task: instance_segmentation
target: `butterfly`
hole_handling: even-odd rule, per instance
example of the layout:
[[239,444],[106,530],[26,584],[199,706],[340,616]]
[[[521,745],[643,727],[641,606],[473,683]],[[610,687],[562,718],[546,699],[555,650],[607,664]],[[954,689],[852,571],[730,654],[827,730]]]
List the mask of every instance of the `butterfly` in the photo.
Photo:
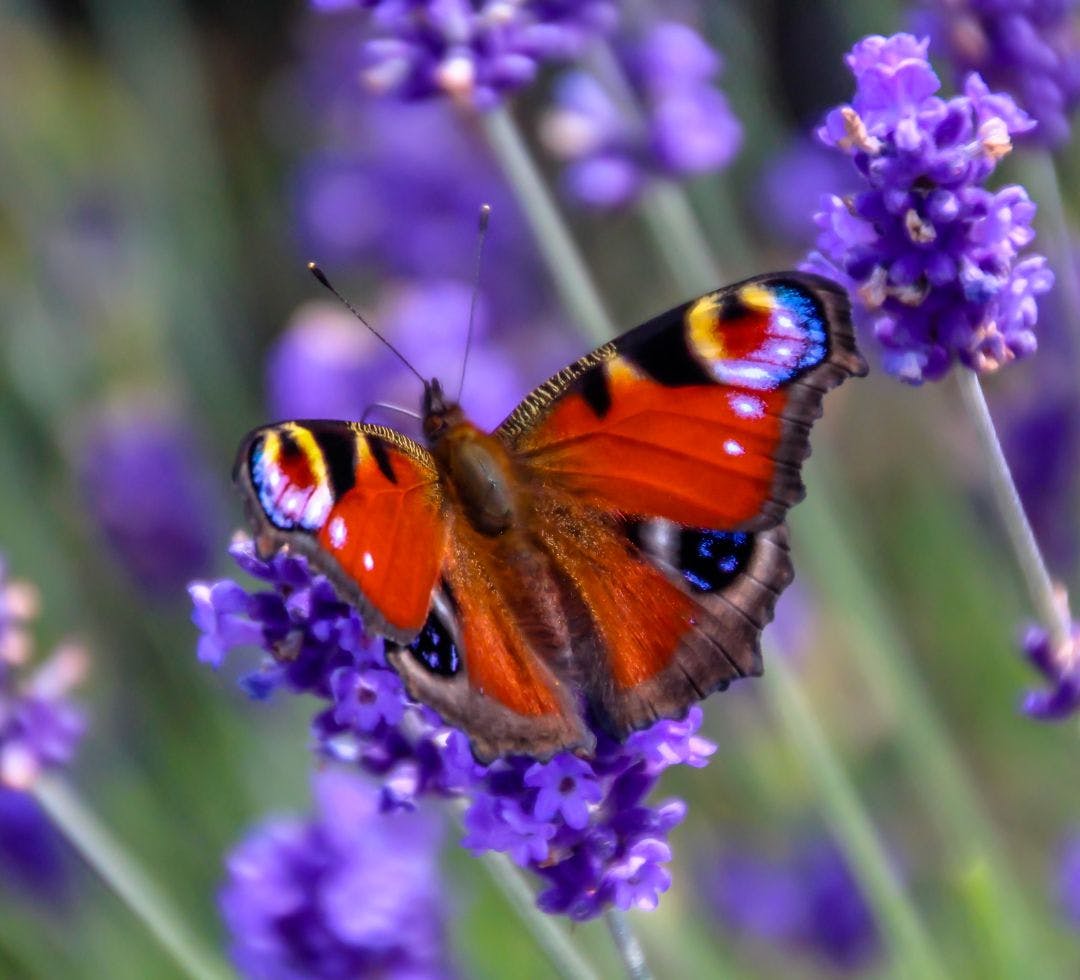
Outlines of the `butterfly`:
[[587,354],[537,387],[490,434],[473,425],[435,379],[424,383],[422,422],[425,446],[383,425],[336,421],[288,421],[255,429],[243,440],[234,475],[246,504],[260,555],[285,547],[306,557],[362,615],[366,628],[384,637],[387,661],[400,673],[408,693],[466,732],[481,762],[514,752],[544,759],[563,749],[589,753],[596,743],[588,718],[619,739],[763,669],[759,637],[792,575],[784,515],[805,494],[799,470],[826,391],[868,369],[855,344],[847,298],[836,284],[811,274],[788,272],[759,276],[688,301]]

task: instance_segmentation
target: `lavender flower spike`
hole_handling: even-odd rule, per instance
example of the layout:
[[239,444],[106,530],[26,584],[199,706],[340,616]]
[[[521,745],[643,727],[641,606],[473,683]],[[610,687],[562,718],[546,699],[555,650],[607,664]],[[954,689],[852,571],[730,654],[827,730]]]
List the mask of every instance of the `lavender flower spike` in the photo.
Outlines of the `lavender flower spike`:
[[363,976],[430,978],[449,976],[445,938],[445,907],[436,861],[441,834],[437,821],[424,814],[386,816],[379,812],[377,788],[367,780],[331,769],[315,778],[318,814],[311,819],[273,818],[254,830],[227,857],[228,879],[220,894],[220,909],[232,936],[232,958],[242,976],[271,980],[299,980],[302,976],[335,980]]
[[911,384],[942,378],[956,362],[978,372],[992,371],[1036,350],[1037,297],[1049,291],[1054,279],[1043,256],[1023,253],[1034,237],[1035,206],[1021,186],[1009,186],[994,192],[982,186],[1012,147],[1012,138],[1036,125],[1007,95],[992,93],[977,73],[967,77],[962,94],[946,100],[936,95],[941,85],[927,59],[928,42],[906,34],[864,37],[846,58],[857,82],[853,102],[830,111],[817,138],[851,157],[862,189],[851,195],[827,197],[815,219],[819,229],[817,249],[803,266],[846,283],[855,300],[857,321],[872,331],[883,348],[884,369]]
[[622,205],[640,193],[651,174],[683,178],[717,170],[729,164],[742,145],[742,127],[715,81],[722,67],[720,56],[689,26],[675,22],[659,22],[651,26],[643,37],[614,44],[614,52],[645,112],[640,119],[618,102],[592,74],[576,69],[563,74],[555,89],[555,105],[543,118],[541,134],[548,151],[565,162],[564,183],[571,196],[595,208]]
[[542,910],[581,919],[593,918],[610,906],[650,909],[670,885],[668,833],[684,818],[685,806],[679,799],[650,805],[643,801],[665,769],[673,765],[703,766],[717,747],[697,734],[702,712],[694,706],[683,721],[663,720],[620,744],[598,729],[596,755],[587,761],[565,752],[542,764],[525,757],[506,757],[484,767],[475,762],[464,733],[446,726],[434,712],[408,698],[399,679],[385,661],[383,640],[367,636],[356,610],[338,600],[326,578],[312,573],[303,559],[282,553],[265,562],[255,557],[250,541],[238,541],[231,550],[238,564],[267,587],[251,593],[232,581],[192,583],[193,619],[202,632],[198,656],[216,666],[233,647],[256,644],[266,652],[261,668],[241,681],[252,696],[265,697],[280,689],[317,696],[322,706],[312,723],[316,750],[325,757],[356,766],[380,780],[379,807],[385,811],[410,811],[427,796],[465,799],[463,845],[475,852],[498,850],[542,878],[544,885],[537,902]]
[[1029,115],[1039,123],[1031,135],[1034,140],[1055,149],[1070,140],[1069,116],[1080,103],[1080,29],[1077,24],[1077,0],[1024,0],[1020,3],[997,0],[931,0],[916,17],[918,29],[928,31],[936,47],[945,49],[959,77],[975,70],[997,88],[1010,92]]
[[26,584],[8,581],[3,563],[0,559],[0,785],[19,790],[28,789],[43,770],[62,766],[71,760],[86,725],[81,711],[66,699],[69,691],[80,682],[86,673],[88,658],[83,648],[74,644],[62,645],[32,669],[26,668],[32,651],[27,626],[37,611],[36,591]]
[[[363,80],[371,90],[411,100],[443,94],[482,110],[497,105],[505,93],[531,83],[541,63],[551,59],[568,60],[578,55],[592,35],[610,28],[618,13],[612,0],[521,0],[512,4],[501,0],[421,0],[405,3],[389,0],[365,0],[352,6],[367,8],[371,34],[363,46]],[[342,4],[315,1],[314,7],[332,11],[341,10]]]

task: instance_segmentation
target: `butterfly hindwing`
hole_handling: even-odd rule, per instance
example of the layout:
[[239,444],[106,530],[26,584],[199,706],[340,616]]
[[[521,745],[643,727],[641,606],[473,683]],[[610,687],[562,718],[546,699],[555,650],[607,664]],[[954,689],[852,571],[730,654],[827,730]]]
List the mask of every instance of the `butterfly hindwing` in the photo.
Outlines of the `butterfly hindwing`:
[[426,623],[433,589],[447,554],[448,522],[443,494],[431,456],[421,446],[385,427],[341,422],[286,422],[255,430],[244,440],[237,458],[235,477],[245,496],[260,538],[271,547],[286,545],[305,556],[336,585],[339,592],[362,610],[368,627],[400,640],[410,640]]

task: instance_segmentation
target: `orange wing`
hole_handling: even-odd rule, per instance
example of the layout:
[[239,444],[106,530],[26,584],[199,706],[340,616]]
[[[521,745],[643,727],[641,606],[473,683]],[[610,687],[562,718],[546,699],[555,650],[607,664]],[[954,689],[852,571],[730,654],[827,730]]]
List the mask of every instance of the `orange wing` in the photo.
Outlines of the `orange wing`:
[[867,368],[855,349],[845,297],[833,284],[813,276],[792,273],[749,280],[680,306],[586,356],[531,394],[500,427],[500,435],[528,464],[535,479],[557,485],[605,512],[664,518],[694,527],[757,531],[775,525],[804,493],[798,467],[807,454],[810,423],[819,416],[823,393],[849,376],[864,374]]
[[398,433],[380,426],[321,421],[284,423],[254,430],[244,441],[238,455],[234,477],[243,492],[263,547],[275,548],[285,544],[304,555],[335,584],[341,594],[361,608],[368,626],[397,640],[412,640],[427,620],[432,593],[447,553],[448,525],[442,493],[432,459],[423,448]]
[[569,584],[566,601],[582,608],[584,624],[575,636],[575,654],[592,664],[586,689],[590,701],[617,734],[681,713],[687,705],[739,677],[761,672],[759,634],[772,617],[776,599],[792,577],[783,515],[804,494],[799,466],[809,451],[809,432],[827,390],[867,369],[854,344],[846,298],[836,285],[812,275],[785,273],[752,279],[686,303],[589,354],[533,392],[497,431],[518,458],[539,502],[536,532]]

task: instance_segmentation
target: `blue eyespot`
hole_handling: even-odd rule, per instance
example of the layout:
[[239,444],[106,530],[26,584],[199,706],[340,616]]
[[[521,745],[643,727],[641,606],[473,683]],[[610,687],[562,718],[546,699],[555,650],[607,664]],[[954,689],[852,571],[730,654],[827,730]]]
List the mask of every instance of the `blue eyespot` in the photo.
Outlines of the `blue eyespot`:
[[680,532],[679,541],[678,566],[684,577],[694,591],[703,592],[714,592],[726,586],[744,570],[749,562],[753,547],[753,536],[746,533],[688,529]]

